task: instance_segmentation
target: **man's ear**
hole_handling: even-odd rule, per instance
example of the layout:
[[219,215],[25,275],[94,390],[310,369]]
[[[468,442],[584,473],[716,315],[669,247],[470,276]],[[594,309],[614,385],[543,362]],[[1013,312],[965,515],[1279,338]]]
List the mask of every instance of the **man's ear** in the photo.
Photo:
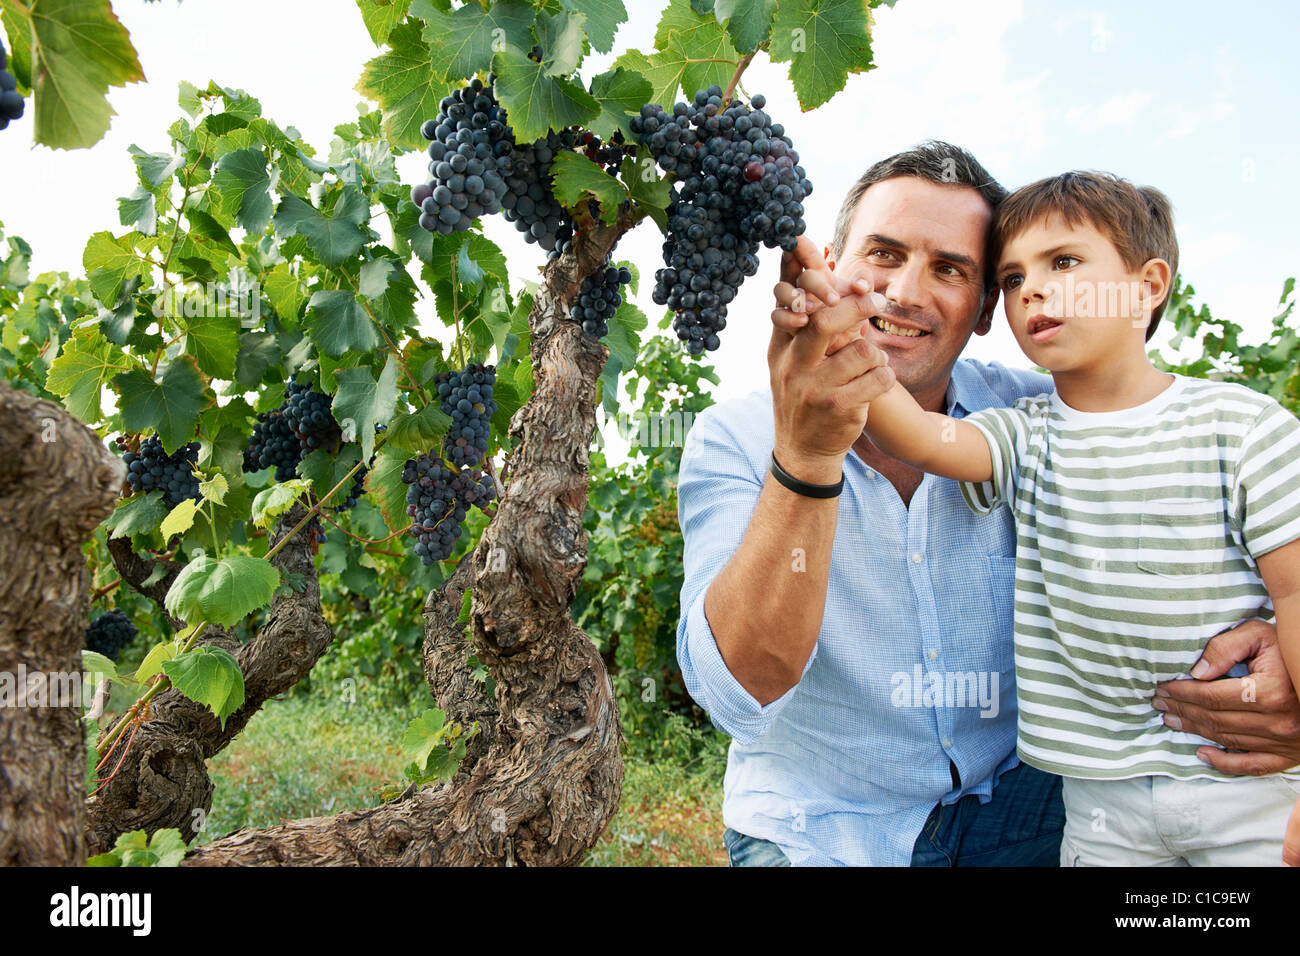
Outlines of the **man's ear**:
[[832,246],[828,244],[823,247],[823,255],[828,267],[832,272],[835,268],[835,255]]
[[977,335],[985,335],[992,329],[992,316],[999,298],[999,289],[995,287],[985,293],[979,316],[974,331]]

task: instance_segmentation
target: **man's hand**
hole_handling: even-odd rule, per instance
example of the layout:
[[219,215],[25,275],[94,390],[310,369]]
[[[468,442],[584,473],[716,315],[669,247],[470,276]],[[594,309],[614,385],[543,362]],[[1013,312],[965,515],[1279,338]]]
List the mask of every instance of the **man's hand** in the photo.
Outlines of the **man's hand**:
[[[816,484],[832,484],[840,477],[843,459],[864,428],[869,403],[890,388],[896,382],[885,352],[861,338],[860,326],[876,307],[869,294],[851,294],[811,315],[805,327],[793,332],[774,327],[768,355],[775,420],[775,454],[782,467],[799,479]],[[843,339],[844,345],[833,350],[830,345]]]
[[[1165,712],[1165,724],[1213,740],[1229,750],[1246,751],[1234,754],[1208,746],[1199,748],[1197,756],[1221,771],[1234,774],[1264,775],[1300,766],[1300,704],[1284,665],[1274,625],[1255,619],[1212,638],[1192,672],[1194,678],[1167,682],[1157,686],[1154,707]],[[1241,661],[1249,661],[1249,677],[1216,680]],[[1300,855],[1300,811],[1293,815],[1288,836],[1295,836],[1295,852]]]
[[[781,253],[781,280],[772,288],[777,307],[772,313],[772,320],[776,328],[792,334],[807,325],[809,316],[826,307],[836,305],[842,296],[857,293],[871,293],[871,282],[862,278],[849,281],[831,269],[813,242],[806,236],[800,236],[795,251]],[[857,329],[848,329],[830,343],[827,354],[832,354],[857,335]],[[883,308],[887,303],[882,296],[871,300]]]

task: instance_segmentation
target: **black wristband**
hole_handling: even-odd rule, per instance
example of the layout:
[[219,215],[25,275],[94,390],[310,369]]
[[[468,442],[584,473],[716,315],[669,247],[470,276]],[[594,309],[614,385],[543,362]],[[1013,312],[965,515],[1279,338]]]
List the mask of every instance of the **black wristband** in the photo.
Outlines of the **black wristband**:
[[838,482],[832,485],[820,485],[803,482],[786,472],[778,463],[773,452],[769,471],[783,486],[796,493],[810,498],[825,499],[836,497],[841,494],[844,483],[843,471]]

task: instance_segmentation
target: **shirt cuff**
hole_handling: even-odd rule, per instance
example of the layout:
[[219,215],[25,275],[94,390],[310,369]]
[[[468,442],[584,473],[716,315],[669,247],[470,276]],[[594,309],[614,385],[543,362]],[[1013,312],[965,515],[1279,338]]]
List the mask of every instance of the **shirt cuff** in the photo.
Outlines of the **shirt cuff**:
[[[765,705],[760,704],[738,681],[724,662],[704,610],[705,601],[703,592],[689,609],[686,625],[686,638],[692,669],[705,699],[710,717],[717,727],[739,742],[747,743],[761,736],[798,689],[799,681],[780,697]],[[816,644],[800,676],[800,683],[815,658],[818,650]]]

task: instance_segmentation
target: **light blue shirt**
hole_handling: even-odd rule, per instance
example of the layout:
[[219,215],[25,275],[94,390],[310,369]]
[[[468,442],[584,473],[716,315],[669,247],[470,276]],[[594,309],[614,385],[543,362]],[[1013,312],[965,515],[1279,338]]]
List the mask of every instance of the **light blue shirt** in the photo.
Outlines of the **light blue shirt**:
[[[926,474],[907,508],[890,482],[851,451],[846,457],[824,614],[818,640],[800,681],[779,699],[763,706],[739,684],[723,662],[704,611],[705,591],[743,539],[767,474],[775,437],[771,392],[763,390],[706,409],[692,424],[683,450],[678,489],[678,518],[684,534],[684,573],[677,651],[687,689],[717,727],[732,737],[724,783],[723,822],[741,833],[776,842],[795,865],[908,865],[920,830],[933,807],[972,793],[987,803],[998,775],[1017,765],[1012,620],[1016,530],[1005,503],[988,516],[977,516],[965,505],[957,482]],[[961,358],[954,366],[945,402],[952,417],[1053,390],[1050,376]],[[957,766],[964,786],[953,789],[949,760]],[[790,573],[796,573],[798,541],[791,541]]]

